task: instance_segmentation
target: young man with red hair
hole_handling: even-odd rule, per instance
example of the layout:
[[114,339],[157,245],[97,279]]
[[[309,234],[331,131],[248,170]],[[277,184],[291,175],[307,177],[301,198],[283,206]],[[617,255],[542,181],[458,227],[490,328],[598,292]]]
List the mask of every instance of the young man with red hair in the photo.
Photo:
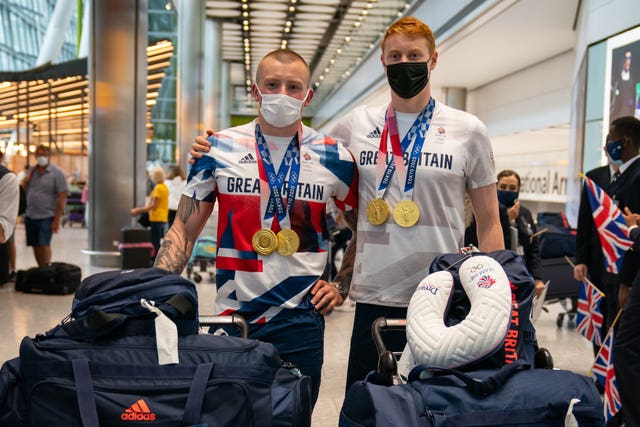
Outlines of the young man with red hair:
[[[356,160],[359,176],[359,207],[355,237],[347,251],[343,267],[334,280],[350,287],[349,296],[356,304],[350,351],[346,388],[377,367],[377,352],[371,336],[370,326],[377,317],[405,318],[408,304],[417,284],[427,275],[431,261],[439,254],[457,252],[463,244],[465,225],[464,201],[465,193],[469,195],[477,221],[479,246],[482,251],[491,251],[505,248],[499,219],[492,148],[484,124],[471,114],[451,108],[432,99],[430,79],[438,61],[434,35],[428,26],[415,17],[403,17],[388,28],[383,38],[381,59],[391,91],[391,101],[388,105],[356,108],[329,133],[349,149]],[[403,350],[407,335],[400,333],[386,341],[392,350]]]

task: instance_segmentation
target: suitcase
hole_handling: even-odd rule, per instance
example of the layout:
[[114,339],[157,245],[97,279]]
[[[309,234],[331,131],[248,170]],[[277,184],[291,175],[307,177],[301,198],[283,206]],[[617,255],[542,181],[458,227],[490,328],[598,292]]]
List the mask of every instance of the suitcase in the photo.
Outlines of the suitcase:
[[74,292],[79,285],[81,280],[81,268],[75,265],[61,262],[53,262],[51,264],[39,267],[34,267],[27,270],[19,270],[16,277],[15,290],[29,293],[58,294],[68,294]]
[[154,248],[151,242],[151,233],[150,229],[144,228],[123,228],[121,231],[121,240],[118,248],[121,253],[121,269],[147,268],[151,266]]

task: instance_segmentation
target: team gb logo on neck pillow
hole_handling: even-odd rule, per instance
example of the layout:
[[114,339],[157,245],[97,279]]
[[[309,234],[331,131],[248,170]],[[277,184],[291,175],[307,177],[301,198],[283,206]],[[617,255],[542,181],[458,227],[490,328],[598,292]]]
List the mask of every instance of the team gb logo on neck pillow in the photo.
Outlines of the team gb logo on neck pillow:
[[495,351],[503,345],[509,327],[511,316],[511,290],[509,280],[501,265],[492,258],[485,256],[475,256],[464,261],[459,270],[460,282],[470,301],[471,308],[467,316],[462,322],[450,327],[446,326],[444,320],[449,309],[450,299],[454,286],[453,275],[447,271],[439,271],[431,274],[421,281],[410,301],[407,314],[407,343],[399,363],[399,373],[406,377],[411,369],[419,364],[445,368],[456,368],[479,360]]

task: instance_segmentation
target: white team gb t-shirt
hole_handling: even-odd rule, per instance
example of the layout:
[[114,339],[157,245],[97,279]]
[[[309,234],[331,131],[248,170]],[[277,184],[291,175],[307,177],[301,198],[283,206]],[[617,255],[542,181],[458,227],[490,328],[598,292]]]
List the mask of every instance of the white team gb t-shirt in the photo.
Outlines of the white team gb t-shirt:
[[[387,105],[372,107],[363,106],[356,109],[339,122],[329,134],[348,148],[355,158],[359,175],[359,210],[357,226],[357,250],[350,295],[356,302],[401,307],[407,306],[416,287],[427,274],[431,261],[440,254],[457,252],[463,243],[465,224],[464,201],[465,191],[496,183],[492,148],[485,125],[473,115],[436,102],[432,120],[418,160],[413,198],[421,213],[417,225],[406,228],[396,225],[391,214],[384,225],[374,225],[368,222],[366,216],[366,205],[375,198],[379,179],[376,175],[376,161]],[[383,196],[391,210],[403,197],[396,172]],[[408,130],[402,115],[398,119],[401,139]],[[406,166],[413,141],[404,156]],[[390,143],[388,142],[388,163],[392,159]]]

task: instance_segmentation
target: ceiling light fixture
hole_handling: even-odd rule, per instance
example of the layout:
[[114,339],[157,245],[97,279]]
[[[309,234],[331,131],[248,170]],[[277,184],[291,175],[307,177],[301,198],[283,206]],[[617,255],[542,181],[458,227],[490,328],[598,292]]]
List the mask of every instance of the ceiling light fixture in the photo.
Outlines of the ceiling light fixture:
[[246,89],[247,93],[250,93],[252,84],[251,71],[251,37],[250,26],[251,24],[248,0],[241,0],[242,20],[242,35],[244,47],[244,72]]

